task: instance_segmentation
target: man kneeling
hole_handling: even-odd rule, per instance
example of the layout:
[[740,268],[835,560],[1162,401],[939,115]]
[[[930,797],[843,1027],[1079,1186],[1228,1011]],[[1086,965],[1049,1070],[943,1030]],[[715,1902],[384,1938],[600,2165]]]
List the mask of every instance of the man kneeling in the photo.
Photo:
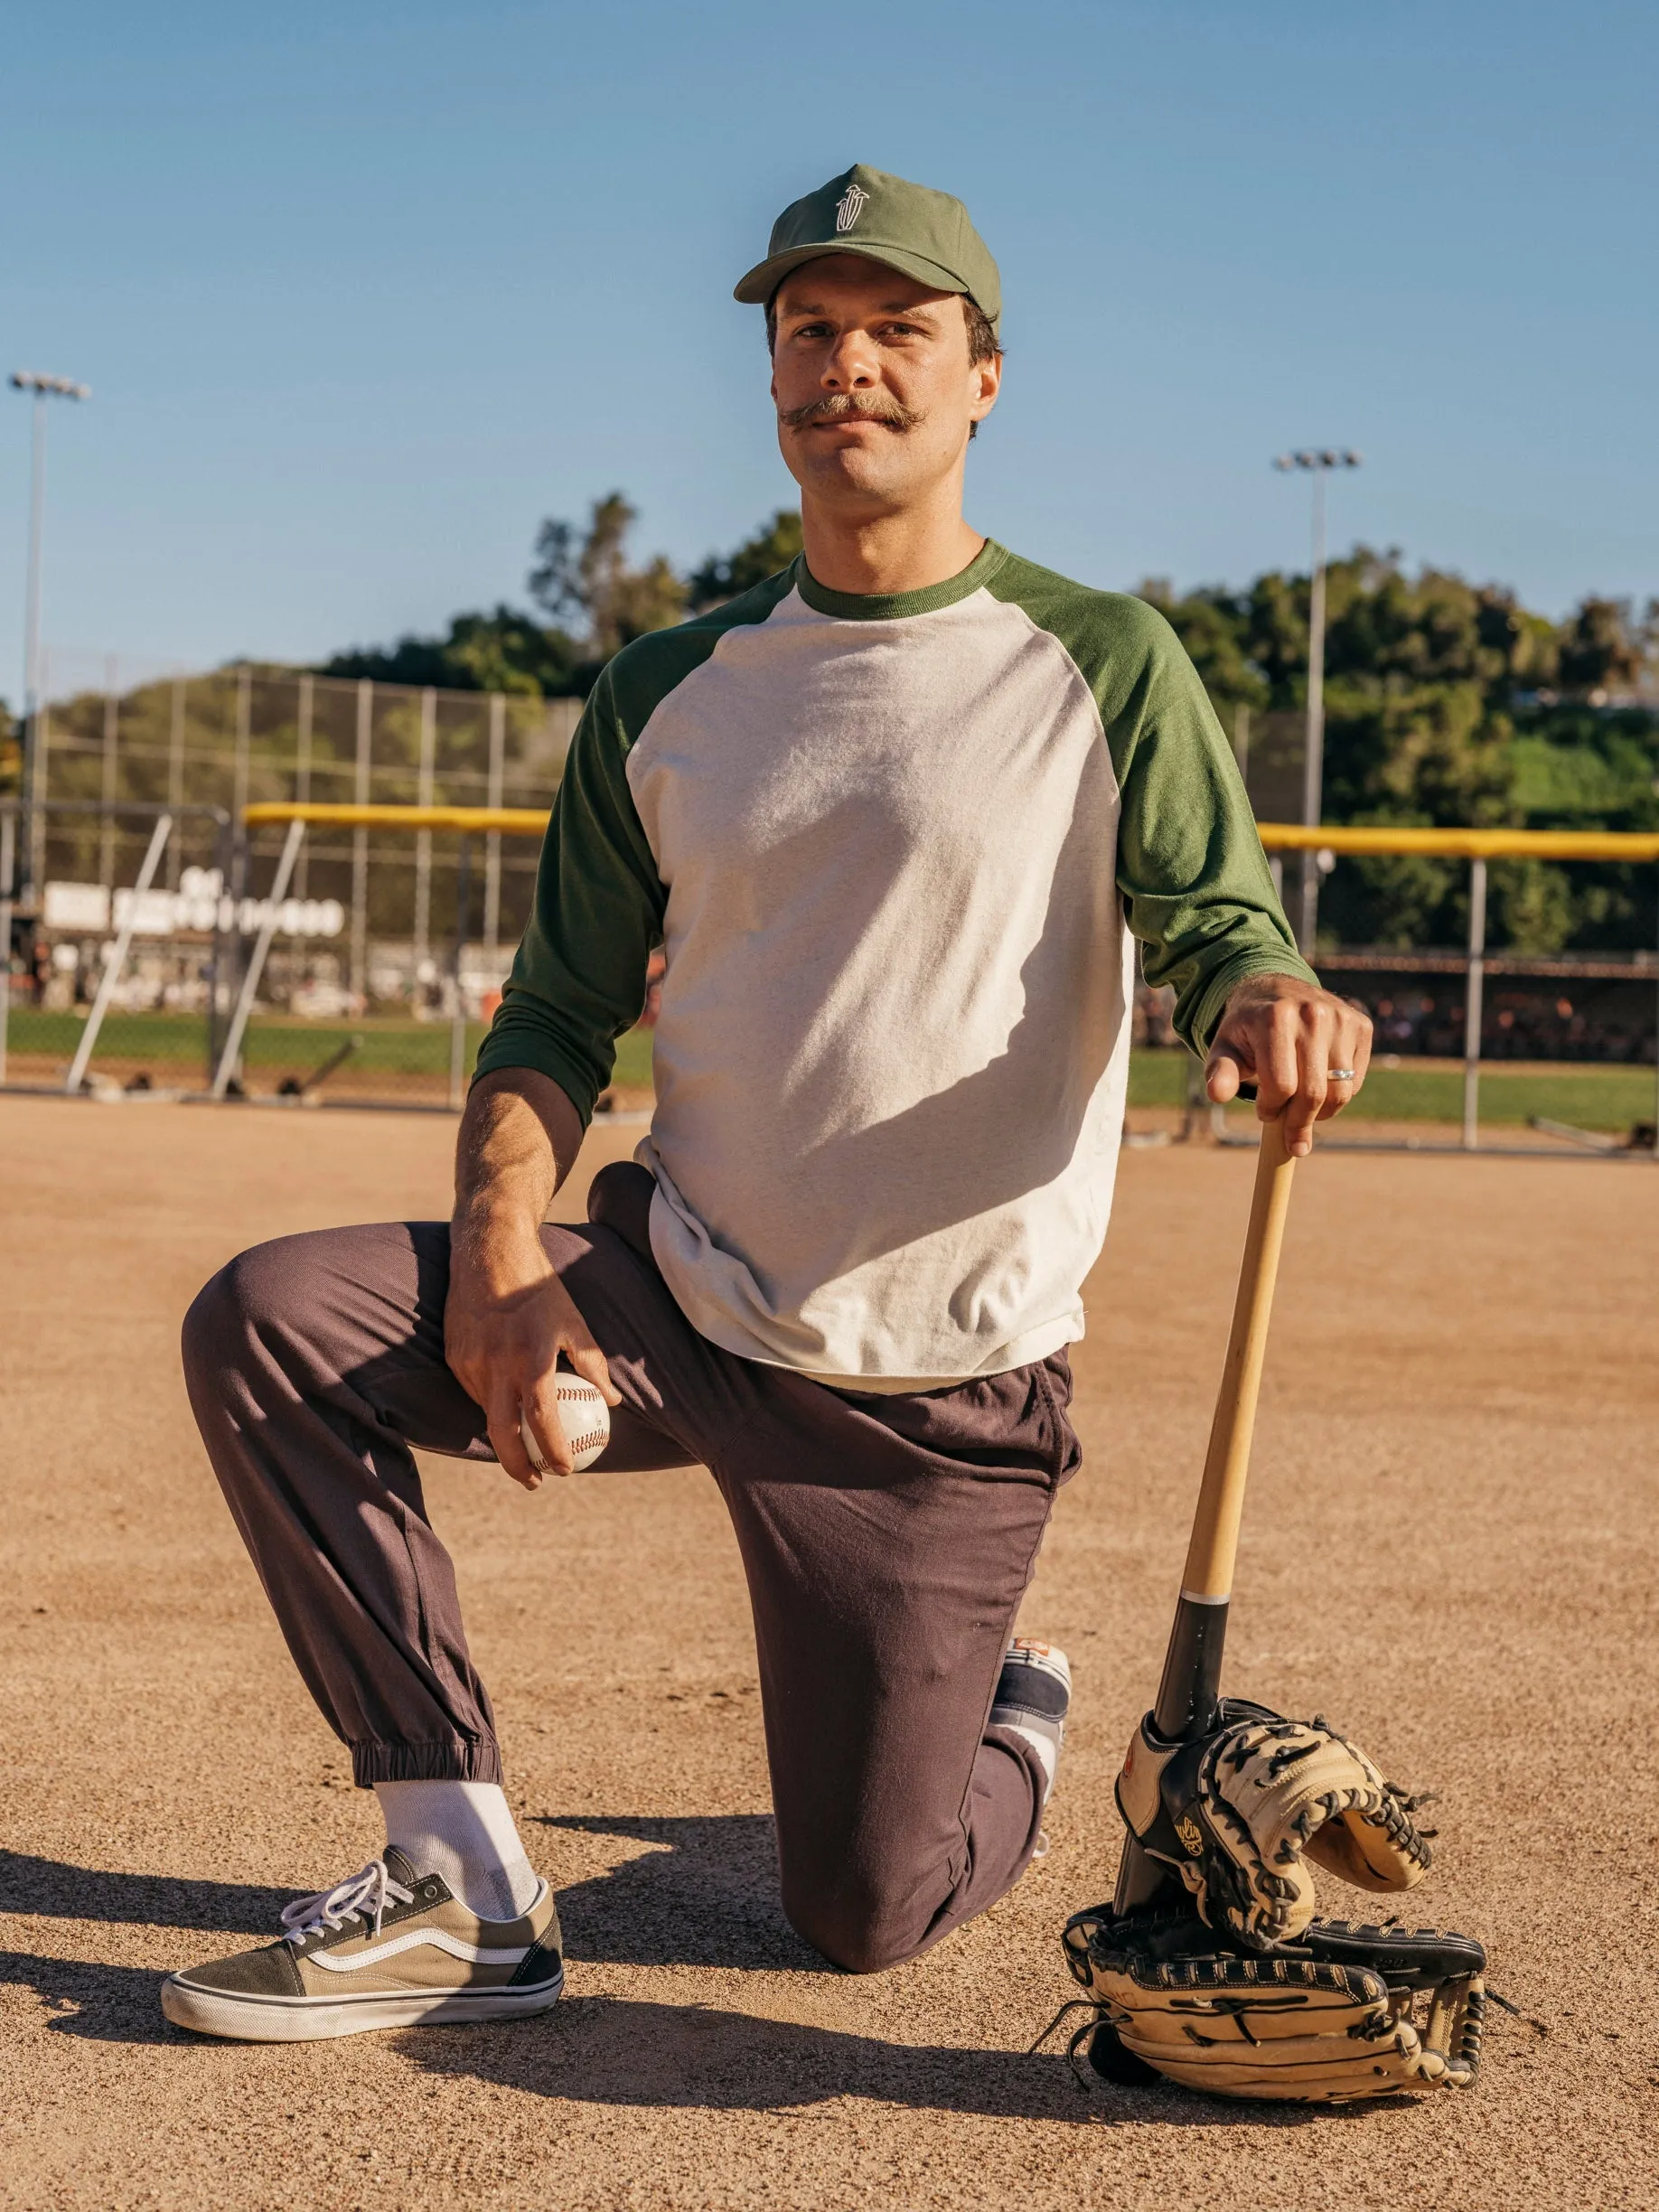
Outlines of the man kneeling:
[[[287,1908],[276,1944],[170,1978],[168,2017],[204,2032],[287,2040],[428,2019],[496,2019],[545,2009],[563,1985],[557,1914],[507,1809],[490,1701],[468,1655],[450,1561],[426,1519],[412,1448],[489,1462],[534,1489],[521,1420],[553,1467],[570,1466],[552,1394],[560,1359],[595,1383],[614,1411],[602,1470],[707,1465],[732,1514],[753,1607],[784,1910],[828,1960],[862,1973],[914,1956],[1008,1890],[1036,1848],[1072,1693],[1064,1654],[1012,1633],[1056,1489],[1078,1467],[1065,1346],[1083,1333],[1081,1286],[1105,1234],[1127,1081],[1134,939],[1223,1100],[1251,1078],[1298,1151],[1364,1076],[1365,1019],[1325,993],[1293,949],[1228,748],[1180,644],[1144,604],[1068,583],[974,532],[961,511],[966,447],[1000,387],[998,270],[958,202],[860,165],[787,210],[736,296],[764,307],[781,449],[801,489],[804,557],[712,614],[631,643],[604,671],[574,743],[543,849],[535,909],[461,1124],[455,1218],[294,1236],[242,1255],[206,1287],[185,1325],[191,1397],[215,1468],[305,1682],[385,1814],[386,1844],[358,1875]],[[585,1227],[546,1224],[661,942],[665,950],[651,1134],[595,1178]]]

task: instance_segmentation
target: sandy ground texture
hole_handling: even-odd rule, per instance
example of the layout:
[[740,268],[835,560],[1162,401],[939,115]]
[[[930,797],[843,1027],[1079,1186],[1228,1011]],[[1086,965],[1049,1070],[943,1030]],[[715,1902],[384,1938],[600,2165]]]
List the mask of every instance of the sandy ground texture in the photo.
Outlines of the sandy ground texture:
[[[1110,1892],[1119,1842],[1111,1778],[1157,1673],[1219,1365],[1252,1166],[1248,1153],[1176,1148],[1130,1152],[1076,1368],[1086,1469],[1064,1495],[1024,1621],[1070,1648],[1079,1689],[1046,1858],[1001,1906],[918,1963],[871,1980],[830,1973],[783,1922],[775,1898],[751,1636],[734,1547],[707,1476],[584,1476],[528,1498],[492,1472],[430,1466],[430,1510],[455,1552],[476,1650],[496,1697],[522,1832],[561,1895],[572,1962],[567,1999],[540,2020],[278,2048],[198,2042],[161,2020],[155,1990],[164,1970],[270,1936],[281,1902],[355,1869],[379,1846],[373,1807],[300,1691],[204,1463],[177,1374],[178,1319],[201,1279],[239,1246],[291,1229],[445,1209],[451,1125],[438,1119],[4,1100],[4,1786],[0,1796],[0,2203],[7,2207],[1641,2207],[1656,2202],[1652,1550],[1659,1175],[1651,1165],[1328,1156],[1299,1172],[1244,1537],[1229,1682],[1289,1711],[1328,1712],[1409,1785],[1439,1790],[1439,1863],[1410,1909],[1487,1940],[1495,1983],[1551,2030],[1500,2023],[1479,2090],[1336,2114],[1215,2104],[1175,2092],[1079,2091],[1061,2057],[1024,2050],[1068,1992],[1056,1940],[1064,1916]],[[625,1152],[638,1132],[610,1129],[587,1164]]]

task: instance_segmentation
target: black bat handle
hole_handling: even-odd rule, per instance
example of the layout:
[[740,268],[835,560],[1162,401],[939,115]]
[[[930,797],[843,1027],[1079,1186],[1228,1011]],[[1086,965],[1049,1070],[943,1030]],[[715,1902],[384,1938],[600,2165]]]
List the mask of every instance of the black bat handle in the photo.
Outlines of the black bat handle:
[[[1183,1595],[1178,1601],[1152,1720],[1157,1734],[1167,1742],[1194,1741],[1214,1731],[1218,1714],[1220,1676],[1228,1617],[1227,1601],[1208,1603]],[[1146,1851],[1132,1834],[1125,1839],[1113,1907],[1120,1914],[1164,1902],[1167,1890],[1172,1904],[1186,1894],[1172,1869]]]
[[1157,1733],[1167,1742],[1191,1741],[1212,1733],[1216,1722],[1221,1672],[1229,1611],[1228,1599],[1208,1601],[1182,1593],[1177,1605],[1153,1715]]

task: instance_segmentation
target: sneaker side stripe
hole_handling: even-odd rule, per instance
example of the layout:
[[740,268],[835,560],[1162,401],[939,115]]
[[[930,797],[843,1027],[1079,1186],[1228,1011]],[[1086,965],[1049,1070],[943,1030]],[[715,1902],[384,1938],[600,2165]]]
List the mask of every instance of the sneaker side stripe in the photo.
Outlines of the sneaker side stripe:
[[304,1959],[304,1964],[336,1973],[351,1973],[379,1964],[398,1954],[424,1945],[436,1948],[463,1962],[483,1965],[516,1965],[521,1962],[531,1945],[501,1948],[475,1945],[442,1929],[414,1929],[346,1959],[324,1951]]

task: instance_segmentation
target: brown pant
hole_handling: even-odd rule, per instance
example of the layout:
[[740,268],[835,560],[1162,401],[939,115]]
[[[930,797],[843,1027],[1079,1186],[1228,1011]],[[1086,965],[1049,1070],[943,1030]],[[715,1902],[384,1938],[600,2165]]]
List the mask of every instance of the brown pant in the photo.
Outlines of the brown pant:
[[[1000,1897],[1025,1869],[1038,1832],[1044,1774],[1020,1737],[986,1726],[1000,1660],[1058,1486],[1078,1465],[1065,1357],[923,1396],[850,1395],[722,1351],[691,1328],[654,1267],[644,1226],[652,1186],[644,1169],[616,1163],[595,1178],[588,1227],[547,1226],[542,1238],[623,1396],[601,1470],[707,1465],[734,1521],[752,1601],[785,1911],[798,1930],[835,1963],[866,1972],[908,1958]],[[481,1413],[444,1363],[448,1225],[426,1222],[342,1229],[283,1239],[243,1253],[203,1289],[184,1323],[184,1364],[193,1409],[226,1497],[308,1689],[352,1757],[358,1785],[416,1777],[501,1778],[490,1700],[468,1654],[450,1559],[428,1523],[411,1448],[491,1461]]]

